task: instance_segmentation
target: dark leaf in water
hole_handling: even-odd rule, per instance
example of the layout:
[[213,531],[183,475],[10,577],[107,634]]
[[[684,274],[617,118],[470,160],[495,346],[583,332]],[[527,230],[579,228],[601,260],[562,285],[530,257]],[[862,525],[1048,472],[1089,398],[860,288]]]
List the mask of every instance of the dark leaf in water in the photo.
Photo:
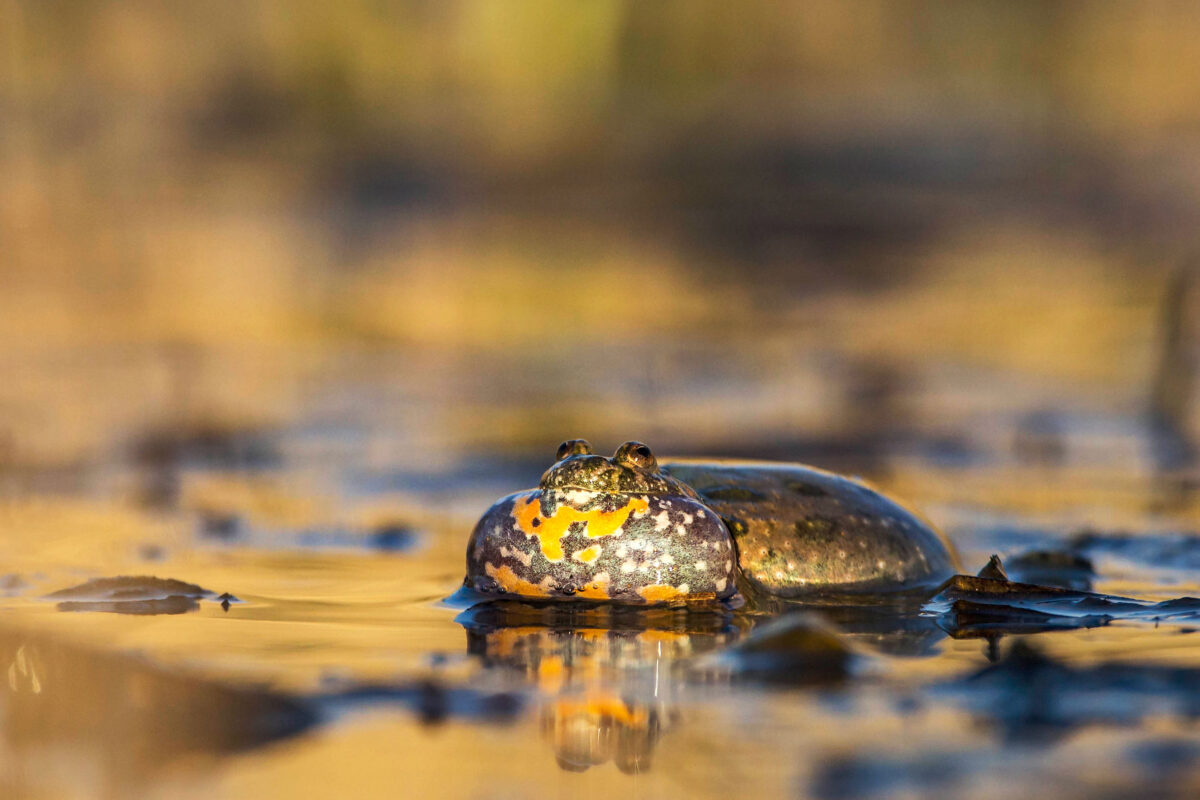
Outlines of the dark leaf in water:
[[199,603],[195,598],[182,596],[172,596],[159,599],[147,600],[135,600],[108,602],[98,601],[65,601],[57,604],[57,610],[65,612],[103,612],[136,615],[169,615],[185,613],[199,609]]
[[1078,596],[1085,594],[1056,587],[1020,583],[999,578],[978,576],[956,575],[948,579],[934,599],[942,598],[952,600],[961,597],[976,599],[980,597],[995,597],[1017,596],[1030,599],[1055,598]]
[[1056,614],[1025,607],[995,603],[979,603],[960,598],[953,603],[949,611],[938,618],[942,627],[955,638],[991,637],[1000,634],[1030,633],[1098,627],[1109,623],[1113,617],[1106,615],[1070,615]]
[[143,615],[183,613],[199,609],[199,600],[215,594],[199,586],[174,579],[168,579],[146,576],[118,576],[116,577],[92,579],[82,584],[50,593],[45,598],[60,601],[57,607],[61,611],[73,612],[90,611]]
[[938,615],[939,624],[954,636],[985,636],[1000,633],[1025,632],[1099,626],[1115,619],[1150,621],[1182,621],[1200,618],[1200,600],[1186,597],[1155,603],[1134,599],[1003,580],[957,575],[950,579],[926,605],[926,612]]
[[82,584],[53,592],[45,596],[49,599],[92,601],[110,600],[121,601],[150,600],[173,596],[180,596],[198,598],[213,594],[199,586],[174,579],[169,579],[147,576],[116,576],[118,577],[92,579]]

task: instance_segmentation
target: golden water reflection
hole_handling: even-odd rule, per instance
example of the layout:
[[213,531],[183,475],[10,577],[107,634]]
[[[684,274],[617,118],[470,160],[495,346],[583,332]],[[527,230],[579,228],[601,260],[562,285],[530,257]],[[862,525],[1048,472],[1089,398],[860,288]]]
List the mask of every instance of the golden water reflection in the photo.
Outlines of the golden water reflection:
[[678,723],[682,676],[691,660],[735,642],[743,633],[727,612],[688,613],[668,610],[618,614],[607,608],[562,611],[513,603],[499,603],[466,611],[458,620],[468,630],[468,652],[479,657],[485,668],[509,675],[536,689],[541,737],[554,751],[556,763],[562,770],[580,772],[611,761],[623,773],[637,774],[651,769],[656,743]]
[[163,779],[165,772],[182,761],[207,762],[297,734],[316,722],[315,714],[301,702],[273,692],[235,687],[170,671],[138,659],[71,645],[36,633],[9,629],[0,630],[0,668],[5,676],[0,704],[0,785],[6,797],[64,796],[133,797]]

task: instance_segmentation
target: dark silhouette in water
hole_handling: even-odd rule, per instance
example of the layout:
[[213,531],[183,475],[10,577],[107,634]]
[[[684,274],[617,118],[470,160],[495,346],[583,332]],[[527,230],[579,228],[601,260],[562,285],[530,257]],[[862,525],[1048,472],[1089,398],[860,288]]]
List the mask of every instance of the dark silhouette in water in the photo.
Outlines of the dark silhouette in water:
[[145,576],[116,576],[118,577],[93,579],[79,585],[59,590],[46,595],[47,599],[58,600],[58,611],[97,611],[140,615],[177,614],[197,610],[201,599],[212,597],[215,593],[196,585],[177,580]]
[[1082,668],[1054,660],[1025,639],[1018,639],[1000,661],[942,689],[1013,742],[1055,741],[1073,729],[1088,725],[1132,725],[1149,715],[1170,715],[1193,721],[1200,712],[1200,671],[1192,667],[1145,665],[1108,662]]

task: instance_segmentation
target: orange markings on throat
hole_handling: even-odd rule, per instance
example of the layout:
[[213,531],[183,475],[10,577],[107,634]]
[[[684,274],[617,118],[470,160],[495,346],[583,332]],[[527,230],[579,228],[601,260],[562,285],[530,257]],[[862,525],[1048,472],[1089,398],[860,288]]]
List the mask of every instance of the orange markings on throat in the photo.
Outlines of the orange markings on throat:
[[485,569],[487,575],[495,579],[500,587],[509,593],[530,597],[548,597],[549,593],[545,588],[521,578],[507,565],[502,565],[498,568],[487,562]]
[[538,537],[543,555],[551,562],[561,561],[564,556],[561,540],[573,523],[586,522],[586,535],[590,538],[599,538],[619,533],[631,514],[647,510],[649,506],[648,500],[644,498],[633,498],[623,507],[610,511],[597,510],[581,511],[561,503],[550,517],[542,516],[540,499],[527,497],[516,500],[512,513],[521,531],[530,536]]
[[573,554],[574,558],[584,563],[590,563],[594,561],[599,557],[601,550],[599,546],[595,545],[578,551]]
[[609,591],[610,577],[607,572],[602,572],[593,576],[593,579],[578,590],[576,596],[583,599],[602,600],[610,599]]
[[649,603],[666,602],[683,598],[685,594],[675,587],[663,584],[651,584],[638,589],[638,594]]

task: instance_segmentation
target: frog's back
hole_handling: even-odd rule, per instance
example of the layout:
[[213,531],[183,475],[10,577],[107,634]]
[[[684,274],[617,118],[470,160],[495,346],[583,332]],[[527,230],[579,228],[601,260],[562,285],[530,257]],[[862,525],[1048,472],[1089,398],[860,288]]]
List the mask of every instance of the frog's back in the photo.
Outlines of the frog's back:
[[920,517],[862,482],[799,464],[765,462],[673,460],[662,463],[662,471],[690,485],[727,524],[736,543],[741,576],[747,590],[790,598],[822,593],[852,594],[917,590],[937,585],[955,573],[958,561],[945,538]]

